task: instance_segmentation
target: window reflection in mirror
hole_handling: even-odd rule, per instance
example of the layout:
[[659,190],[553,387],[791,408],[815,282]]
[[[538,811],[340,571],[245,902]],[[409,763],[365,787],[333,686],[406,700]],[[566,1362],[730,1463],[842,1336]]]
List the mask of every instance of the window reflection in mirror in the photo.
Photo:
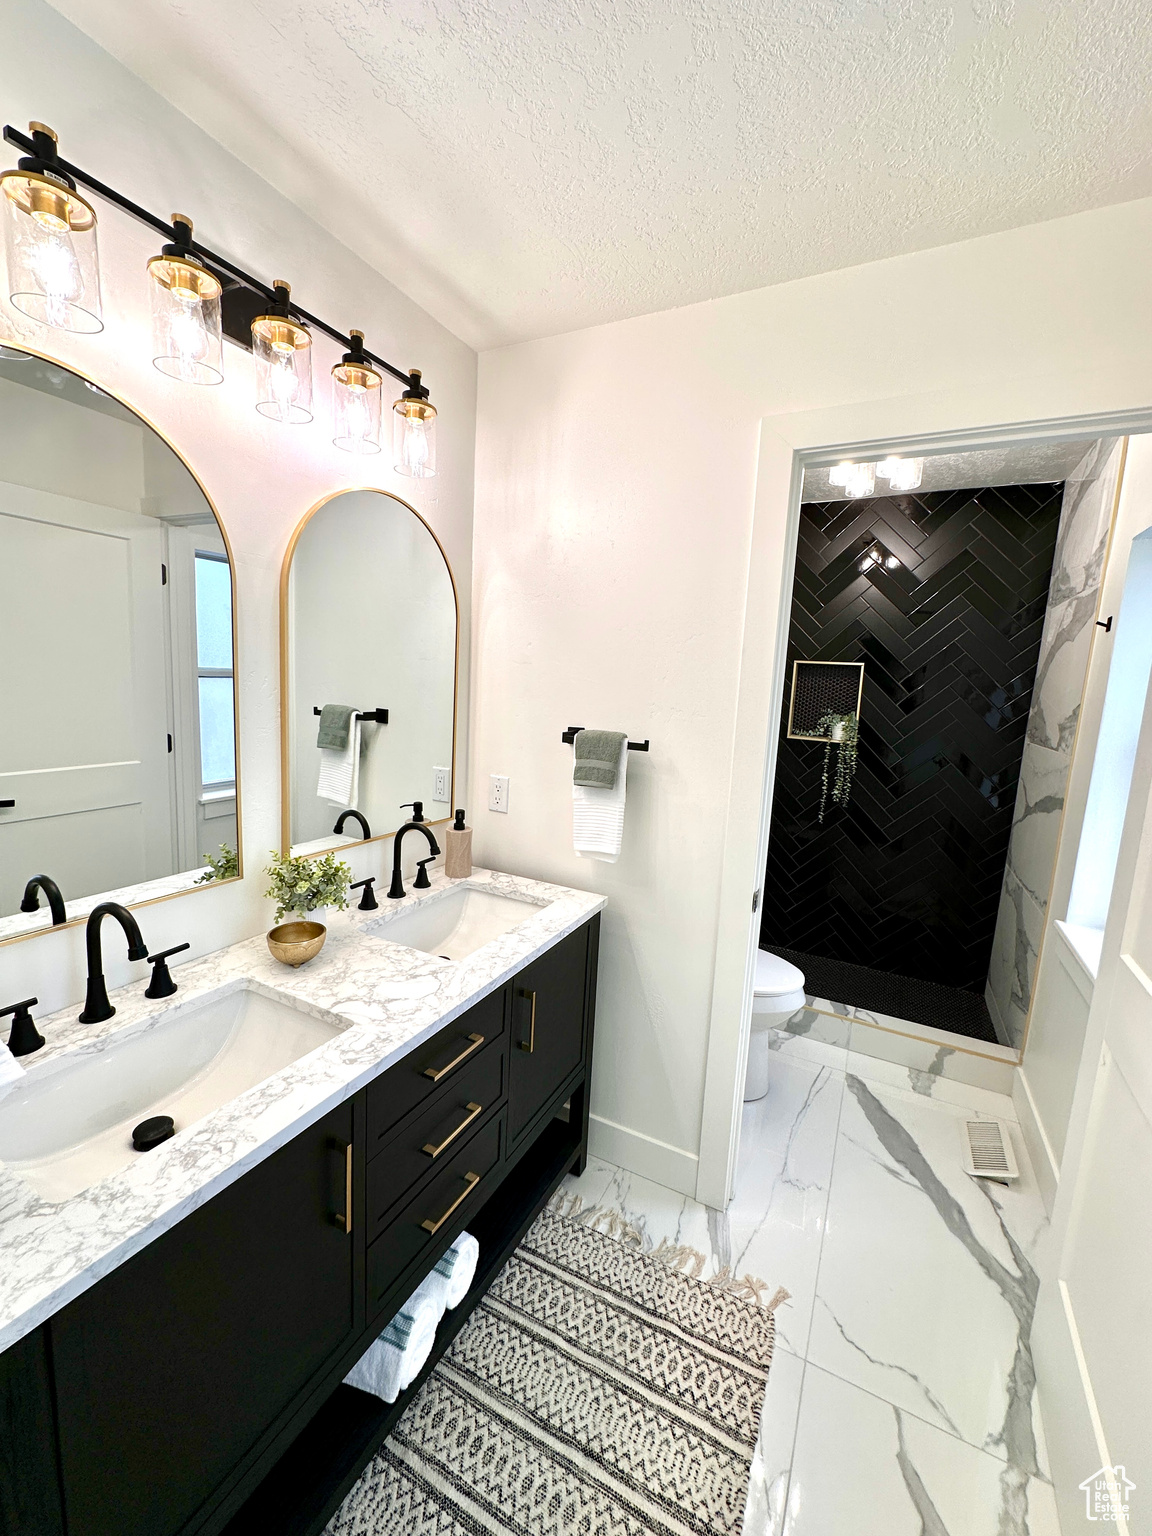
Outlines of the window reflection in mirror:
[[[282,725],[284,756],[284,845],[297,853],[316,853],[367,837],[389,836],[410,814],[403,803],[422,800],[426,821],[450,816],[454,754],[457,624],[455,588],[444,554],[427,525],[409,505],[381,491],[359,490],[338,494],[321,505],[303,522],[287,554],[282,584]],[[325,705],[343,706],[355,713],[344,748],[320,746],[320,712]],[[363,717],[387,710],[387,720]]]
[[52,918],[42,893],[34,910],[21,911],[29,878],[46,874],[60,887],[69,920],[82,918],[101,897],[136,903],[215,881],[210,855],[223,875],[238,873],[232,574],[225,540],[208,499],[181,459],[146,422],[101,389],[53,362],[5,349],[0,356],[0,793],[0,941],[47,927]]

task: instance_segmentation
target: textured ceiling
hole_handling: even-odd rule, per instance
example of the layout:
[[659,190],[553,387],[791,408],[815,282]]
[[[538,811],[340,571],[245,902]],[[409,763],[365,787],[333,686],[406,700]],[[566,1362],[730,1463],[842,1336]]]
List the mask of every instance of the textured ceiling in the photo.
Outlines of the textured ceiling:
[[56,7],[450,327],[478,348],[746,290],[1152,193],[1152,54],[1146,0],[530,0],[54,0]]

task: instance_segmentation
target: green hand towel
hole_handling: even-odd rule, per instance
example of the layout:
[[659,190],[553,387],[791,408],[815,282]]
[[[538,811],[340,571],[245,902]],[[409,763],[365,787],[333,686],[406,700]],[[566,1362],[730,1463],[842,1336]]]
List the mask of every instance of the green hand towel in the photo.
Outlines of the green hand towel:
[[582,787],[615,788],[621,749],[625,740],[625,733],[601,730],[582,730],[575,737],[575,756],[573,784]]
[[328,704],[322,707],[317,740],[317,748],[343,750],[347,747],[350,725],[354,711],[351,706]]

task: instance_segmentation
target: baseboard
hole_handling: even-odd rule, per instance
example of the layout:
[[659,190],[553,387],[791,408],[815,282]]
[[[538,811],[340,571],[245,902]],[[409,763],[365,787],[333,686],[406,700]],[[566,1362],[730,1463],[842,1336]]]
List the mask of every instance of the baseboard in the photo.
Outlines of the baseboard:
[[591,1155],[685,1195],[695,1197],[698,1169],[698,1156],[591,1113],[589,1123],[589,1150]]
[[1046,1134],[1022,1066],[1015,1073],[1012,1096],[1022,1134],[1048,1216],[1052,1215],[1060,1174],[1060,1168],[1053,1149]]

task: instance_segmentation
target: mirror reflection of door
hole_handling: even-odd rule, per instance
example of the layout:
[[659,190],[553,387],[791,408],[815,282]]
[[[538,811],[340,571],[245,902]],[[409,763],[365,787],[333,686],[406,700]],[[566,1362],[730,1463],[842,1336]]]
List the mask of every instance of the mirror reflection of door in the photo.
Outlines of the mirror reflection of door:
[[208,500],[182,462],[150,428],[119,402],[56,364],[10,355],[0,360],[0,801],[15,802],[0,808],[0,939],[46,925],[51,919],[42,896],[38,912],[19,912],[27,879],[45,873],[57,883],[74,918],[106,892],[131,901],[195,883],[223,843],[234,856],[237,841],[231,572],[224,540]]
[[[282,589],[284,803],[290,823],[284,830],[284,843],[297,853],[313,853],[362,838],[390,835],[409,816],[402,804],[422,800],[427,821],[443,820],[451,814],[457,645],[457,609],[453,580],[443,552],[427,525],[407,504],[381,491],[361,490],[339,494],[318,507],[302,525],[287,557]],[[388,720],[356,719],[345,753],[355,753],[355,771],[348,789],[332,793],[334,783],[347,784],[349,773],[320,781],[325,751],[319,744],[320,711],[326,705],[349,706],[357,717],[387,710]],[[355,810],[359,817],[348,817],[340,835],[333,831],[343,810]]]

